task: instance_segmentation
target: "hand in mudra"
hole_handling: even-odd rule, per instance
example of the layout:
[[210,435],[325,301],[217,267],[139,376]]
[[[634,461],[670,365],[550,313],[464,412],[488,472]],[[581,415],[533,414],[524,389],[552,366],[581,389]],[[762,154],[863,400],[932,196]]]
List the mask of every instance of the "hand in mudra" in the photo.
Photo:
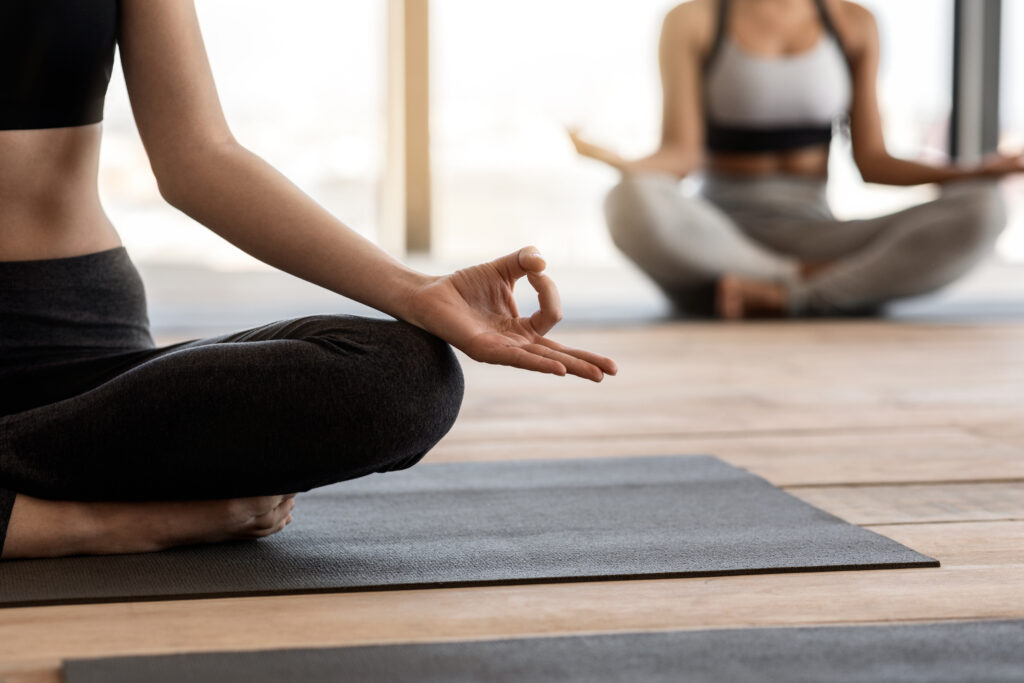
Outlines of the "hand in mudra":
[[[607,374],[616,375],[617,368],[613,360],[598,354],[561,345],[545,336],[562,318],[560,298],[554,282],[542,272],[547,266],[535,248],[527,247],[507,256],[431,280],[412,294],[411,307],[415,318],[410,321],[446,341],[475,360],[563,376],[568,373],[598,382]],[[540,309],[529,317],[520,316],[513,295],[514,284],[525,275],[538,294]]]
[[581,137],[578,130],[572,129],[568,129],[567,131],[570,138],[576,151],[579,155],[605,163],[619,170],[624,171],[629,170],[630,164],[618,154],[606,148],[588,141]]

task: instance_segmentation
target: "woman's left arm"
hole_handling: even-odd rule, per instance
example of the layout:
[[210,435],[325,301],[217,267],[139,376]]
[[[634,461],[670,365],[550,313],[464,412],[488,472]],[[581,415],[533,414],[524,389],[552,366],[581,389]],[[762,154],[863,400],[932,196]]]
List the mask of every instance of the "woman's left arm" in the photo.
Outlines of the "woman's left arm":
[[889,154],[885,144],[877,94],[880,45],[877,23],[871,13],[859,5],[846,1],[838,3],[843,19],[843,37],[853,76],[853,99],[850,116],[854,160],[865,182],[904,186],[931,183],[940,183],[973,178],[996,178],[1010,173],[1024,171],[1024,156],[1009,157],[996,155],[973,167],[935,166],[897,158]]
[[[545,264],[532,248],[446,277],[428,276],[411,270],[344,225],[262,159],[236,142],[224,117],[200,31],[193,0],[122,0],[119,49],[134,115],[162,196],[172,205],[263,262],[433,332],[477,360],[562,375],[567,372],[598,381],[607,373],[615,373],[615,363],[600,355],[568,349],[543,337],[561,317],[557,292],[552,281],[541,273]],[[528,319],[519,316],[511,296],[512,285],[524,275],[538,291],[542,309]]]

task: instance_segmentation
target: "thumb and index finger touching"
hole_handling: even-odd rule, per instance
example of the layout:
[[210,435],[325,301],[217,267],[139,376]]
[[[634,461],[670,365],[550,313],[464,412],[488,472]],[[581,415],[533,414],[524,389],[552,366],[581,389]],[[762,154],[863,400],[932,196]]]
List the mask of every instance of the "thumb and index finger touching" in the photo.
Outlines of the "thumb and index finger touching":
[[[555,282],[543,272],[547,265],[536,246],[527,246],[493,262],[501,274],[512,284],[525,275],[538,296],[539,308],[530,318],[531,326],[537,334],[543,337],[563,318],[561,299]],[[600,355],[562,346],[544,339],[546,346],[567,352],[571,355],[592,364],[605,373],[617,374],[617,367],[613,360]]]
[[494,261],[494,265],[505,279],[511,284],[525,275],[538,294],[539,308],[530,318],[532,327],[541,336],[546,335],[562,318],[562,310],[560,297],[557,287],[552,279],[543,273],[547,264],[536,247],[528,246]]
[[546,263],[537,248],[533,246],[528,246],[492,261],[492,265],[498,270],[500,274],[511,282],[519,279],[530,272],[542,272],[546,267]]

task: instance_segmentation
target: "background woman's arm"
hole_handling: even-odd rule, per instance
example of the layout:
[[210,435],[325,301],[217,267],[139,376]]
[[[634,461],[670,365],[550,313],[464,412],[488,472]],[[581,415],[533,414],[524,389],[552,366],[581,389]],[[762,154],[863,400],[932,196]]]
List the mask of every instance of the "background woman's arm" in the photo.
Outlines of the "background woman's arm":
[[877,83],[880,49],[878,29],[874,18],[869,11],[853,3],[846,2],[842,4],[847,30],[846,35],[853,76],[854,93],[851,111],[851,128],[854,159],[865,182],[905,186],[929,183],[939,183],[979,177],[997,177],[1011,172],[1024,170],[1024,164],[1021,157],[1005,157],[995,156],[978,165],[967,167],[948,165],[932,165],[896,158],[889,154],[885,144],[877,95]]
[[663,116],[661,145],[655,153],[640,159],[628,160],[611,151],[582,139],[574,133],[570,134],[577,151],[582,155],[604,162],[623,172],[653,172],[669,174],[681,178],[699,169],[703,165],[704,130],[701,90],[701,63],[702,47],[711,23],[710,5],[706,3],[686,3],[669,12],[663,24],[659,49],[659,57],[663,95]]

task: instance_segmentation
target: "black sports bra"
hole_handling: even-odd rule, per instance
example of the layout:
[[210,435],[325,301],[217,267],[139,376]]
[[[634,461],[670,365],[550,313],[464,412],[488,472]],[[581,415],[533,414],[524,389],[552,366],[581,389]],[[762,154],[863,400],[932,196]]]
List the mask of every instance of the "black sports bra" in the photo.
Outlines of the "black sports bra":
[[0,130],[56,128],[92,124],[102,120],[105,97],[114,59],[119,13],[119,0],[0,0]]

